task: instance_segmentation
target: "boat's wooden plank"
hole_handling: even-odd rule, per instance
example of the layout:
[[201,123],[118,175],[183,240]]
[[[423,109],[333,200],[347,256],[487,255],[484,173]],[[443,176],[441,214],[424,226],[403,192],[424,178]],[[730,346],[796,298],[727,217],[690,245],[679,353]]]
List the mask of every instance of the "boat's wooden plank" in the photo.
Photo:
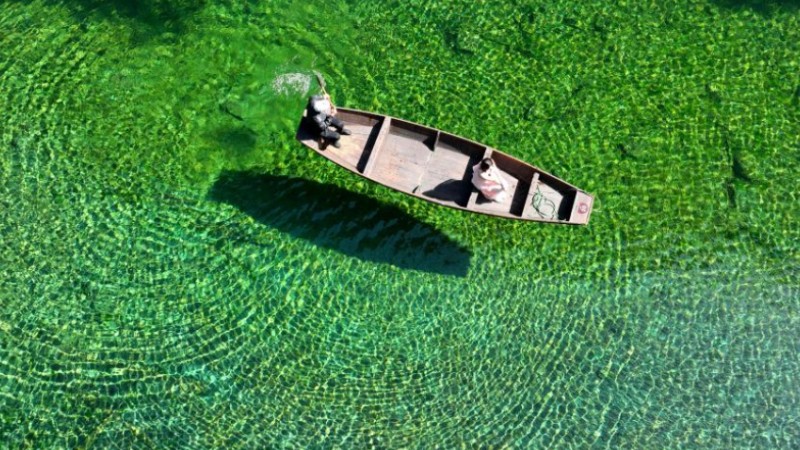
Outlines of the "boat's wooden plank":
[[396,129],[393,127],[386,138],[382,147],[380,157],[376,162],[371,174],[373,178],[397,189],[411,193],[418,184],[421,177],[426,170],[426,164],[432,151],[428,138],[432,141],[434,137],[417,133],[401,128]]
[[448,133],[440,132],[439,138],[437,142],[437,148],[445,149],[462,153],[476,159],[476,162],[483,156],[487,147],[483,145]]
[[540,173],[538,171],[534,173],[525,202],[521,217],[530,217],[533,212],[533,198],[535,194],[536,190],[538,186]]
[[574,223],[584,224],[588,223],[593,204],[593,197],[583,192],[577,191],[575,199],[569,220]]
[[422,162],[427,161],[429,154],[433,149],[432,142],[436,136],[430,136],[426,134],[416,133],[412,131],[398,127],[396,128],[393,126],[386,138],[387,142],[392,142],[394,151],[399,155],[415,157],[415,161]]
[[414,193],[452,206],[465,207],[472,191],[472,185],[469,178],[471,174],[471,163],[473,159],[464,149],[446,145],[440,145],[441,133],[437,133],[434,149],[430,156],[424,176],[420,178],[419,185],[415,188]]
[[422,187],[428,183],[429,172],[431,172],[434,179],[438,178],[436,171],[437,165],[437,160],[441,155],[434,159],[434,155],[437,155],[436,148],[441,133],[437,130],[435,134],[433,142],[431,146],[431,150],[427,155],[424,162],[422,171],[419,175],[415,186],[412,190],[412,193],[419,194]]
[[446,158],[455,161],[448,165],[442,165],[430,166],[415,193],[417,193],[427,197],[454,204],[462,207],[466,206],[473,188],[469,179],[465,179],[465,174],[466,168],[469,158],[465,155],[460,155],[463,160],[459,165],[454,158]]
[[[480,192],[473,185],[472,190],[472,194],[471,192],[469,200],[467,203],[467,209],[474,208],[477,203],[478,197],[480,196]],[[493,149],[487,147],[484,153],[483,159],[492,157]],[[472,174],[472,169],[471,167],[467,169],[470,173],[469,180],[471,180]]]
[[389,133],[391,126],[392,117],[385,117],[382,121],[380,130],[376,139],[371,149],[364,149],[365,152],[370,151],[369,157],[362,173],[368,178],[371,174],[380,157],[384,142]]
[[422,165],[411,162],[401,158],[390,158],[385,155],[380,163],[373,171],[374,179],[378,180],[387,185],[409,190],[413,189],[412,184],[416,183],[424,169]]
[[347,125],[352,134],[348,136],[343,136],[340,140],[340,149],[332,145],[327,145],[324,151],[329,153],[333,157],[339,158],[341,164],[352,170],[356,169],[363,154],[371,132],[373,127],[366,125],[354,124],[356,125]]
[[440,147],[436,149],[434,157],[430,160],[429,165],[432,167],[446,167],[455,164],[459,164],[462,170],[466,168],[465,166],[470,160],[469,155],[463,153],[456,149],[453,150]]
[[437,149],[432,155],[426,167],[428,172],[443,175],[450,176],[459,180],[463,179],[466,171],[470,170],[469,166],[470,160],[469,156],[461,153],[442,149]]
[[[340,117],[354,133],[342,140],[342,149],[320,148],[310,129],[302,123],[297,133],[297,139],[324,157],[371,180],[385,185],[407,194],[414,195],[439,204],[500,217],[533,221],[582,225],[588,223],[592,209],[593,197],[562,180],[536,167],[478,143],[425,126],[369,112],[340,108]],[[499,171],[510,184],[510,199],[502,203],[494,203],[483,197],[471,184],[472,168],[483,157],[492,157],[497,162]],[[532,201],[538,190],[542,200],[538,209],[533,207]]]
[[480,194],[478,190],[477,189],[473,187],[471,194],[466,206],[467,209],[472,209],[476,206],[477,200]]

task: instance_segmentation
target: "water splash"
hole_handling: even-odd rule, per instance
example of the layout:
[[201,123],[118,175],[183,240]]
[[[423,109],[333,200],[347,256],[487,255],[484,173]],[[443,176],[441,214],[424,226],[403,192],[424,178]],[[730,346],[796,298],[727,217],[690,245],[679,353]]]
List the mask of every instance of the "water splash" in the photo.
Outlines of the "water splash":
[[304,95],[308,93],[310,88],[312,76],[311,75],[299,72],[292,72],[277,75],[272,82],[272,88],[275,93],[288,96],[297,94],[298,95]]

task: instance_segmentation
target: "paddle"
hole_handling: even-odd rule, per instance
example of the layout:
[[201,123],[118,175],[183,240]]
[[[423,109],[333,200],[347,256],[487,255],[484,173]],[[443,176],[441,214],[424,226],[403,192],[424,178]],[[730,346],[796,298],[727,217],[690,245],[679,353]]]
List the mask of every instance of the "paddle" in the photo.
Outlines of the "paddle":
[[314,73],[322,90],[323,94],[328,95],[327,91],[326,90],[326,84],[323,76],[319,71],[315,70],[313,70]]
[[[325,80],[323,76],[319,71],[315,70],[313,70],[322,91],[324,95],[328,97],[329,101],[330,100],[330,96],[326,90],[326,84]],[[332,101],[331,99],[332,115],[336,115],[336,108]]]

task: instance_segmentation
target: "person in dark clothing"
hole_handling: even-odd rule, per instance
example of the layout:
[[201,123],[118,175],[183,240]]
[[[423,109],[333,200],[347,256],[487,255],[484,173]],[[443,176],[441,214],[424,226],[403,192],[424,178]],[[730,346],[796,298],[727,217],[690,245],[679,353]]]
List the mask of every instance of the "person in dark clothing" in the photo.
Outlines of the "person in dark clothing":
[[337,111],[335,107],[332,103],[328,94],[322,95],[315,95],[309,98],[306,117],[310,119],[309,121],[314,131],[318,133],[319,137],[331,144],[336,148],[340,147],[340,139],[341,135],[351,135],[350,131],[346,129],[343,121],[335,117]]

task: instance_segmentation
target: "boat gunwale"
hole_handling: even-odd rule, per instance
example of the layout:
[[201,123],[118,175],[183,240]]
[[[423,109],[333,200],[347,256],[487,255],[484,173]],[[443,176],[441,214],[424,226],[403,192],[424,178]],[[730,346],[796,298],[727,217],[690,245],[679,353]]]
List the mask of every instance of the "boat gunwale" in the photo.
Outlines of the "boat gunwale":
[[[427,196],[419,194],[414,191],[403,189],[390,185],[378,178],[359,171],[357,165],[351,167],[345,164],[337,158],[332,158],[330,153],[318,146],[309,145],[306,140],[299,138],[304,126],[304,120],[301,120],[296,137],[304,145],[335,164],[366,179],[398,192],[439,205],[471,213],[476,213],[488,216],[531,222],[539,222],[566,225],[587,225],[593,212],[594,196],[561,178],[554,175],[532,164],[526,162],[486,144],[463,137],[456,134],[412,121],[378,113],[343,107],[337,107],[338,111],[375,120],[382,125],[387,118],[391,121],[389,126],[399,122],[423,129],[430,133],[444,134],[480,147],[491,149],[492,153],[498,153],[509,159],[514,164],[532,169],[540,174],[539,181],[543,175],[558,182],[575,191],[575,196],[581,192],[591,200],[585,221],[578,221],[525,217],[508,212],[502,213],[473,209]],[[531,187],[534,179],[525,182]],[[574,204],[570,211],[574,209]]]

